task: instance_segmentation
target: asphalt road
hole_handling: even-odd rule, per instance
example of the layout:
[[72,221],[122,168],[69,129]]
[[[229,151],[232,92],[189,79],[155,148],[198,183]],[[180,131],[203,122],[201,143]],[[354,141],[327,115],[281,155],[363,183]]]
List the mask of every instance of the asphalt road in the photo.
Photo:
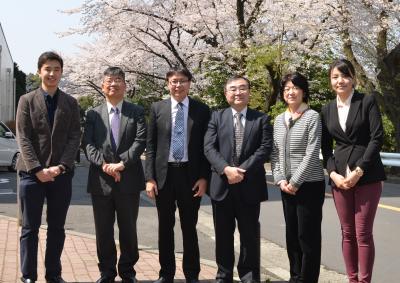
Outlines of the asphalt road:
[[[396,283],[400,277],[400,246],[397,242],[400,232],[400,185],[386,182],[384,188],[377,214],[374,233],[376,248],[376,257],[374,269],[373,282]],[[284,224],[280,194],[276,187],[269,185],[270,200],[262,204],[260,219],[262,243],[262,262],[268,265],[268,270],[282,278],[287,279],[287,262],[285,250],[280,247],[285,247]],[[66,229],[91,234],[95,234],[90,196],[86,192],[87,166],[78,166],[73,181],[73,194],[66,225]],[[327,195],[324,205],[322,263],[328,270],[333,270],[341,273],[345,273],[341,250],[341,244],[340,227],[332,199],[329,194],[331,189],[327,188]],[[138,230],[139,244],[142,249],[157,249],[157,213],[153,203],[142,193],[137,226]],[[203,197],[198,226],[201,258],[214,261],[214,235],[209,197]],[[17,217],[16,194],[16,174],[0,170],[0,214]],[[181,237],[179,219],[177,218],[175,233],[177,254],[182,252]],[[329,271],[325,277],[319,282],[345,282],[340,279],[325,279],[328,278],[343,278],[336,275],[329,277]],[[116,226],[115,235],[118,240],[118,230]],[[42,218],[45,224],[45,211]]]

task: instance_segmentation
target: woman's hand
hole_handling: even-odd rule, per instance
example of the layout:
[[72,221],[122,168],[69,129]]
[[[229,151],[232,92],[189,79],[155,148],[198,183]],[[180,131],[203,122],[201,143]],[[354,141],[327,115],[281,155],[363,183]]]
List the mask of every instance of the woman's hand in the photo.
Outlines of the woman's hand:
[[[284,180],[279,183],[279,184],[281,191],[282,191],[288,194],[295,195],[296,192],[291,190],[291,185],[285,180]],[[289,187],[290,185],[290,189]]]
[[344,182],[350,187],[354,187],[358,182],[361,176],[358,175],[354,169],[345,179]]
[[331,180],[333,181],[336,187],[340,189],[347,190],[351,188],[352,186],[349,185],[349,182],[346,182],[346,179],[341,175],[335,172],[332,172],[330,175]]

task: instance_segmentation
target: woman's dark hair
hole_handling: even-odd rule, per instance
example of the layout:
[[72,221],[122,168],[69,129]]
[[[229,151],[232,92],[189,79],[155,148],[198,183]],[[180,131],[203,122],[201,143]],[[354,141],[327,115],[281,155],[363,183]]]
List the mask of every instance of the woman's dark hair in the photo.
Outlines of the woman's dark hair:
[[43,65],[48,61],[50,61],[54,60],[59,62],[62,70],[63,68],[63,60],[60,55],[52,51],[47,51],[49,52],[45,52],[40,55],[38,61],[38,70],[40,70]]
[[193,77],[189,70],[185,68],[177,67],[173,67],[167,72],[166,76],[166,80],[168,81],[170,77],[174,76],[179,74],[184,76],[190,81],[192,81]]
[[330,65],[329,72],[329,77],[330,77],[333,70],[333,69],[337,68],[340,72],[349,77],[353,79],[355,79],[356,76],[355,69],[352,63],[349,61],[345,59],[337,59]]
[[284,90],[286,83],[291,82],[297,87],[301,89],[303,92],[303,102],[307,103],[309,99],[309,86],[307,78],[300,73],[298,72],[294,72],[292,73],[286,74],[282,79],[280,85],[280,93],[282,101],[286,103],[284,99]]

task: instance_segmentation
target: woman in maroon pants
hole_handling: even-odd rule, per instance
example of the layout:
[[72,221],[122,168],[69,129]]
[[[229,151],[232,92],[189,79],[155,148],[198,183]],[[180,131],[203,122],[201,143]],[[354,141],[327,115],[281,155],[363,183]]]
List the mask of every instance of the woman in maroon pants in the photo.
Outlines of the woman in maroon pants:
[[[383,128],[380,110],[373,95],[365,95],[355,90],[356,80],[354,67],[350,62],[344,59],[334,61],[329,70],[331,86],[337,97],[326,105],[321,111],[322,125],[322,151],[324,159],[324,163],[329,175],[334,199],[342,230],[342,249],[348,277],[350,283],[364,283],[371,282],[375,253],[373,237],[373,224],[382,189],[382,181],[386,179],[379,153],[383,142]],[[335,149],[333,154],[333,141],[335,141]]]

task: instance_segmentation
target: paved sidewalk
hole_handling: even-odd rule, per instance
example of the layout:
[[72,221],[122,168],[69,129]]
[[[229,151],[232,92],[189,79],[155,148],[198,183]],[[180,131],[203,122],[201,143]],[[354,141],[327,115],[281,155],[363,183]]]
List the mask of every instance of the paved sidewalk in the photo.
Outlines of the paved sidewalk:
[[[99,277],[99,272],[97,266],[96,244],[94,236],[85,234],[67,231],[66,239],[63,253],[62,255],[63,279],[69,282],[95,282]],[[11,283],[19,282],[20,273],[19,264],[19,233],[20,229],[15,218],[0,216],[0,283]],[[142,282],[151,282],[157,279],[159,270],[158,255],[156,251],[144,250],[140,250],[140,257],[139,262],[134,266],[137,273],[137,279]],[[41,227],[39,236],[40,240],[39,244],[38,263],[38,283],[44,282],[44,254],[46,242],[46,229]],[[213,282],[215,277],[216,272],[215,263],[202,261],[201,266],[201,272],[199,278],[202,282]],[[175,279],[184,282],[184,276],[181,268],[182,262],[178,256],[176,260],[177,268]]]

